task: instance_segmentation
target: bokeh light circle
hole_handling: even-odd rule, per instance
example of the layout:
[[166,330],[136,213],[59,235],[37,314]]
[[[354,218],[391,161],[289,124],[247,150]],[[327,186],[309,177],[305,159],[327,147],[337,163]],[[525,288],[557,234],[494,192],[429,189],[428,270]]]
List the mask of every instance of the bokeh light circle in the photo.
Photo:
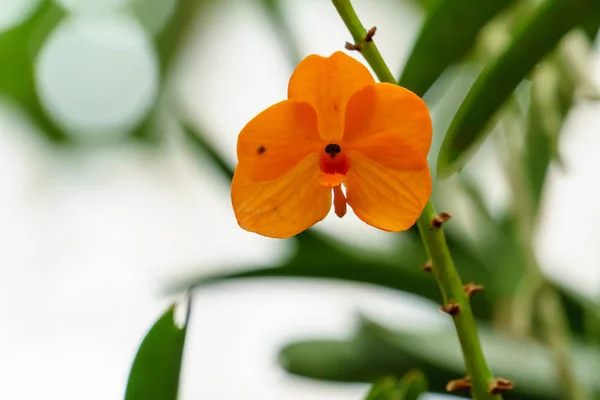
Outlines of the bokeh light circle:
[[145,115],[155,100],[158,88],[158,65],[155,53],[148,36],[137,22],[124,16],[114,15],[98,19],[75,17],[64,21],[48,38],[37,60],[36,69],[37,88],[42,103],[54,120],[71,132],[88,135],[96,135],[111,132],[125,132],[133,128]]
[[41,0],[0,0],[0,33],[10,29],[26,20],[37,8]]

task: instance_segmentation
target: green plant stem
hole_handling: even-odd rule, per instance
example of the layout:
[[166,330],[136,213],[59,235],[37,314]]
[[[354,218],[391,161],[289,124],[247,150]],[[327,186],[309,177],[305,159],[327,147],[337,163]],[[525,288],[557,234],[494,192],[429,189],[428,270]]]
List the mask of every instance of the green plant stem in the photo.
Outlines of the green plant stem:
[[[433,272],[443,297],[446,306],[452,303],[460,307],[459,311],[453,318],[461,346],[468,376],[471,377],[473,398],[480,400],[494,399],[499,400],[502,396],[489,393],[489,386],[494,378],[484,357],[472,311],[461,281],[450,254],[442,228],[433,228],[431,222],[437,215],[432,204],[428,202],[417,223],[423,243],[433,265]],[[381,82],[398,84],[390,71],[373,41],[364,41],[367,32],[360,21],[349,0],[331,0],[352,35],[355,43],[362,46],[360,51]]]
[[453,318],[455,326],[461,346],[468,375],[471,379],[473,398],[480,399],[501,399],[501,396],[489,393],[489,385],[493,377],[485,359],[480,342],[475,321],[468,298],[465,294],[463,286],[450,254],[442,228],[432,228],[431,221],[437,215],[433,206],[429,201],[417,222],[423,243],[433,265],[432,271],[442,294],[445,304],[454,303],[460,305],[460,310]]
[[350,32],[356,44],[362,44],[362,49],[360,52],[369,64],[381,82],[385,82],[397,84],[396,79],[387,66],[381,54],[373,41],[363,42],[367,34],[367,31],[360,21],[350,1],[348,0],[332,0],[333,3],[346,26]]

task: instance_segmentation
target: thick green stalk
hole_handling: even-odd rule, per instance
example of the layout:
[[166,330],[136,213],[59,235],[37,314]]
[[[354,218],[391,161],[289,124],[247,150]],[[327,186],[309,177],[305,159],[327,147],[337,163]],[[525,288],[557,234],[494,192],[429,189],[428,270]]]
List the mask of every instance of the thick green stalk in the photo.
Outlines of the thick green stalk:
[[[444,300],[444,306],[447,311],[454,305],[453,319],[460,342],[467,371],[472,383],[472,395],[474,399],[483,400],[501,400],[501,395],[490,393],[490,386],[494,379],[484,357],[475,322],[467,296],[450,254],[442,228],[433,226],[432,222],[437,215],[432,204],[428,202],[417,223],[423,243],[432,263],[432,269]],[[368,34],[360,21],[349,0],[331,0],[352,35],[356,45],[381,82],[398,84],[387,66],[375,44],[372,40],[364,41]]]
[[493,379],[493,376],[484,357],[478,334],[474,317],[463,286],[450,254],[442,228],[432,228],[431,221],[437,216],[432,203],[428,202],[417,222],[423,244],[432,263],[432,271],[442,294],[445,306],[452,304],[457,304],[461,308],[453,317],[454,324],[459,338],[468,375],[471,379],[473,397],[479,400],[490,399],[501,399],[501,395],[494,395],[489,392],[489,386]]

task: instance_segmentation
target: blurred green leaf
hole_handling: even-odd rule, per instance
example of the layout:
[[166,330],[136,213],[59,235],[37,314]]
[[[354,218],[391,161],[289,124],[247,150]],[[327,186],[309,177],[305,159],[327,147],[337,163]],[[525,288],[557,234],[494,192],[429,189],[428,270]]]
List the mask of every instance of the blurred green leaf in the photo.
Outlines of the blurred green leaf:
[[[344,281],[374,284],[415,294],[434,301],[440,301],[440,295],[433,278],[421,271],[415,265],[412,269],[394,265],[374,262],[361,262],[344,256],[336,262],[329,263],[327,258],[319,262],[299,262],[294,259],[282,266],[247,270],[228,274],[204,275],[187,279],[174,283],[167,288],[168,292],[178,292],[191,286],[196,287],[202,287],[228,280],[254,278],[280,278],[284,277],[303,278],[335,279]],[[307,248],[303,253],[309,253],[313,249]]]
[[[528,115],[528,121],[525,142],[525,156],[529,187],[531,194],[532,205],[534,211],[538,210],[540,202],[548,168],[552,160],[558,158],[558,141],[560,132],[570,104],[561,105],[559,82],[561,78],[558,70],[552,63],[543,63],[538,68],[532,78],[531,93],[531,103]],[[571,96],[568,102],[572,103],[572,93],[573,89],[571,85]]]
[[398,381],[394,378],[390,377],[387,377],[374,383],[371,388],[365,399],[366,400],[401,400],[397,388]]
[[[395,332],[373,322],[365,320],[357,335],[350,341],[309,341],[288,345],[281,352],[280,359],[284,368],[294,374],[323,380],[359,382],[371,382],[390,375],[402,375],[415,368],[422,370],[430,382],[429,391],[444,393],[447,381],[465,375],[464,366],[457,337],[451,327],[425,332]],[[546,347],[532,340],[523,341],[500,336],[481,326],[479,330],[486,357],[494,374],[514,381],[516,387],[503,397],[508,400],[557,400],[562,398],[556,368],[551,354]],[[579,344],[573,350],[575,368],[584,383],[599,392],[600,382],[596,378],[595,372],[600,368],[600,354],[597,349]]]
[[414,370],[404,375],[400,381],[398,389],[400,392],[402,400],[417,400],[423,394],[427,391],[427,379],[422,371]]
[[558,292],[562,300],[565,311],[570,321],[572,331],[584,333],[582,336],[591,344],[600,345],[600,305],[597,301],[593,301],[586,297],[572,290],[558,286]]
[[425,376],[421,371],[417,370],[413,370],[404,375],[400,381],[398,387],[402,400],[416,400],[423,394],[427,392],[428,388],[427,380]]
[[428,378],[429,385],[428,390],[437,393],[445,393],[445,386],[448,381],[457,377],[455,372],[433,363],[422,362],[419,358],[415,358],[406,352],[400,351],[372,338],[362,336],[347,341],[325,340],[314,340],[290,344],[280,351],[279,360],[283,368],[290,373],[295,375],[314,379],[337,382],[376,382],[387,376],[394,375],[401,376],[417,368],[423,371]]
[[[567,64],[575,63],[573,49],[567,52],[565,47],[571,45],[571,40],[562,42],[554,57],[542,63],[533,74],[530,95],[531,100],[529,109],[525,145],[525,160],[527,160],[527,176],[531,191],[532,204],[536,213],[538,213],[549,167],[553,161],[561,162],[558,144],[561,131],[565,120],[574,100],[575,90],[579,85],[590,83],[577,81],[579,77],[573,75],[572,71]],[[600,15],[596,18],[590,18],[586,24],[582,41],[586,38],[592,43],[600,25]],[[585,59],[588,55],[575,53],[576,57]]]
[[[374,347],[372,354],[364,351],[361,343],[355,339],[349,341],[323,340],[318,339],[290,344],[281,350],[278,357],[280,365],[288,372],[295,375],[321,380],[339,382],[375,382],[387,376],[397,374],[402,375],[412,369],[412,361],[397,353],[393,355],[398,357],[392,366],[386,363],[379,353],[380,347]],[[451,374],[446,376],[448,380],[452,378]]]
[[[306,231],[297,237],[299,244],[293,256],[289,261],[278,267],[254,268],[238,272],[210,275],[202,274],[169,284],[166,289],[170,294],[180,292],[190,287],[203,287],[231,280],[262,278],[303,278],[332,279],[350,282],[372,284],[413,294],[435,302],[440,302],[441,296],[432,276],[420,270],[419,265],[423,263],[425,259],[424,253],[418,260],[411,257],[398,257],[388,262],[374,259],[368,260],[354,258],[345,251],[330,244],[320,238],[313,232]],[[490,320],[493,315],[493,299],[485,293],[478,294],[478,301],[473,303],[472,307],[476,316],[484,320]],[[476,279],[472,281],[478,283],[483,281]],[[424,252],[419,246],[417,251]],[[454,254],[460,254],[457,250]]]
[[130,10],[132,15],[135,16],[145,29],[151,34],[158,35],[164,30],[171,20],[178,18],[173,16],[180,4],[179,0],[129,0],[127,5]]
[[406,373],[400,380],[392,377],[388,377],[374,383],[365,400],[417,400],[421,394],[427,393],[427,381],[423,373],[417,370]]
[[[153,108],[146,117],[132,132],[132,137],[136,139],[140,139],[147,142],[156,142],[162,137],[163,129],[160,123],[159,113],[162,108],[161,101],[168,96],[170,74],[175,60],[188,36],[187,36],[202,8],[208,4],[208,0],[176,0],[175,8],[169,20],[163,28],[155,34],[154,39],[161,75],[160,94]],[[143,9],[149,7],[146,1],[142,0],[137,0],[132,6],[134,13],[137,13],[143,24],[144,18],[141,14]]]
[[163,79],[167,78],[172,64],[183,44],[198,15],[199,9],[208,2],[205,0],[177,0],[175,10],[169,21],[166,25],[155,38],[156,45]]
[[216,167],[221,176],[229,182],[232,180],[234,174],[234,170],[223,158],[217,151],[212,144],[207,141],[206,136],[202,129],[189,123],[182,122],[181,127],[187,140],[194,149],[199,152],[199,156],[206,159]]
[[53,141],[62,142],[67,140],[66,135],[60,131],[47,115],[40,103],[36,92],[35,75],[35,60],[45,38],[64,17],[65,13],[50,0],[44,0],[32,16],[24,23],[0,34],[0,75],[0,95],[5,95],[16,102],[32,119],[35,124]]
[[519,84],[536,65],[543,58],[552,50],[563,36],[573,28],[588,21],[590,14],[595,15],[600,11],[596,1],[588,0],[577,1],[569,0],[546,0],[535,10],[533,15],[516,34],[508,48],[495,60],[484,69],[465,98],[450,126],[442,144],[437,164],[438,177],[446,177],[460,168],[467,158],[484,139],[489,132],[486,128],[497,111],[503,105]]
[[439,2],[442,2],[446,0],[402,0],[402,1],[411,3],[422,8],[427,12],[429,12],[434,9]]
[[125,396],[125,400],[177,400],[181,365],[191,303],[191,299],[188,308],[188,315],[184,325],[181,329],[175,324],[174,315],[175,306],[171,306],[155,323],[149,331],[140,346],[132,366],[129,377]]
[[428,14],[399,80],[400,85],[409,89],[422,97],[446,69],[463,58],[473,46],[480,31],[491,19],[509,6],[515,0],[498,0],[490,1],[472,0],[450,1],[449,0],[436,2]]
[[275,32],[275,38],[280,42],[281,49],[288,59],[290,66],[294,67],[299,64],[302,58],[298,46],[291,29],[285,18],[282,8],[282,0],[261,0],[260,2],[268,17],[269,21]]

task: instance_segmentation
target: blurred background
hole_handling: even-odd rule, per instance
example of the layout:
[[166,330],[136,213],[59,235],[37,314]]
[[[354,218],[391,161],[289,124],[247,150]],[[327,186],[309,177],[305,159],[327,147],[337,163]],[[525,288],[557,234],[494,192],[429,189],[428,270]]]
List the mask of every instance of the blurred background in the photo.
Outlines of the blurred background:
[[[349,400],[363,398],[372,379],[420,368],[429,380],[431,392],[443,393],[446,380],[465,375],[451,320],[439,311],[439,294],[433,278],[418,268],[427,260],[415,230],[391,235],[361,223],[351,211],[341,220],[333,215],[297,238],[275,241],[239,229],[229,199],[229,175],[236,162],[235,147],[237,135],[246,122],[266,107],[285,98],[289,76],[300,59],[311,53],[330,55],[352,38],[329,0],[0,0],[0,399],[123,399],[128,374],[139,344],[154,321],[192,285],[197,285],[184,356],[179,399]],[[573,365],[585,387],[599,394],[599,317],[600,259],[599,100],[600,57],[592,36],[576,30],[564,37],[558,48],[513,93],[522,113],[496,126],[461,173],[434,185],[433,204],[453,215],[445,231],[462,280],[487,286],[473,298],[474,313],[480,321],[485,353],[495,374],[516,380],[515,399],[562,399],[553,359],[529,282],[543,280],[559,294],[573,345]],[[433,171],[442,139],[456,111],[481,69],[505,48],[513,27],[536,11],[526,1],[513,1],[488,20],[458,61],[450,63],[425,96],[434,120],[434,143],[430,158]],[[354,6],[366,27],[377,26],[375,41],[392,71],[400,76],[429,12],[437,7],[436,0],[355,0]],[[513,166],[530,163],[539,174],[534,183]],[[522,200],[533,186],[533,201]],[[565,59],[578,61],[564,68]]]

